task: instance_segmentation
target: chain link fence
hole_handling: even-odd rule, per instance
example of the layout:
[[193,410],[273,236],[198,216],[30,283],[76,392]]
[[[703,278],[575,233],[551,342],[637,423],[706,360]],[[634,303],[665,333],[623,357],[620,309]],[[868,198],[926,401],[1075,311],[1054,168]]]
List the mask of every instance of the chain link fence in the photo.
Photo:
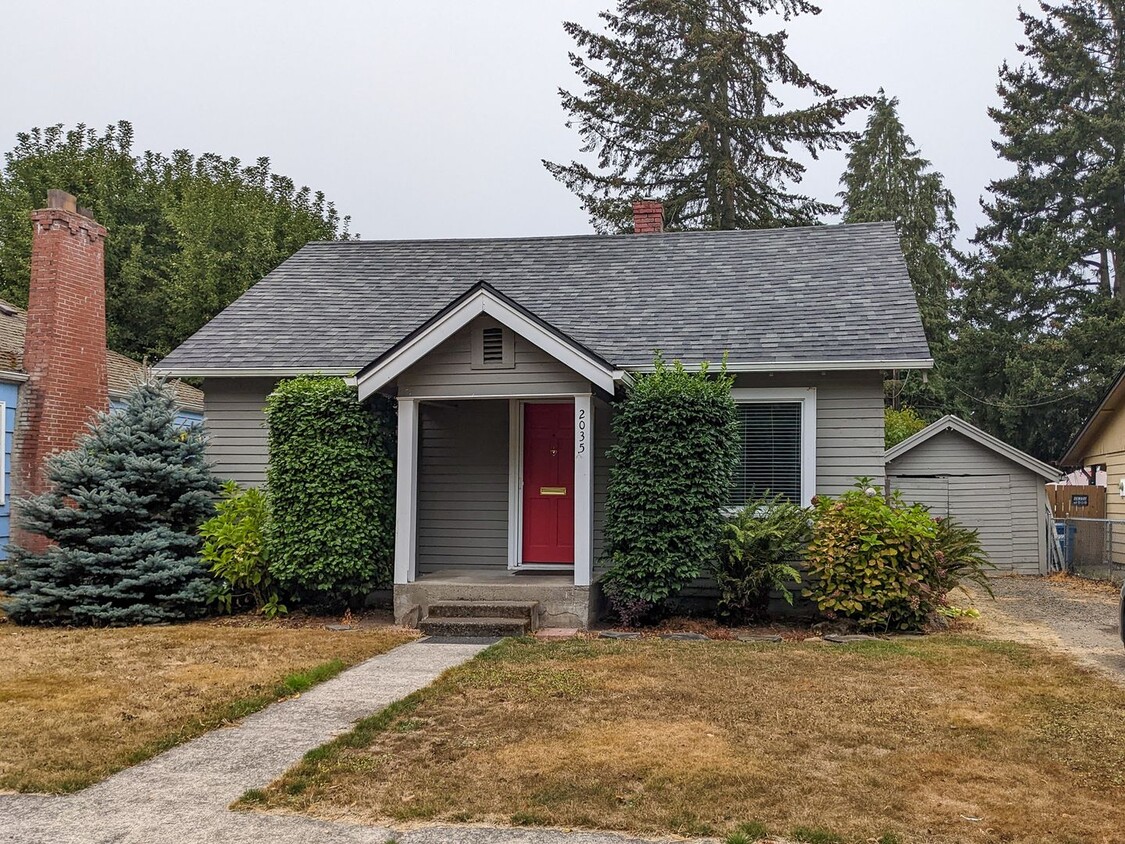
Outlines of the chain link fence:
[[1125,580],[1125,520],[1067,518],[1056,522],[1056,530],[1067,570],[1082,576],[1121,583]]

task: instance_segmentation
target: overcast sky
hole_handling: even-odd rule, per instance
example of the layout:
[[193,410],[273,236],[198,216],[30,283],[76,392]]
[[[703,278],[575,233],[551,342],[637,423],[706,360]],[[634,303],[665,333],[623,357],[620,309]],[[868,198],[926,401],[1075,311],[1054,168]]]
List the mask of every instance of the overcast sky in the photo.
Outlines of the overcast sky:
[[[210,151],[250,160],[269,155],[276,171],[326,193],[366,239],[548,235],[591,231],[577,200],[543,170],[539,159],[568,160],[578,152],[578,135],[565,127],[556,89],[574,86],[562,19],[592,24],[610,0],[448,0],[325,2],[194,0],[190,3],[104,1],[96,4],[8,3],[3,14],[5,35],[0,57],[0,149],[11,149],[16,131],[54,123],[104,125],[124,118],[134,123],[138,149]],[[790,52],[805,69],[845,94],[874,93],[880,86],[901,99],[902,120],[924,153],[945,176],[959,203],[959,223],[968,235],[980,220],[978,201],[989,180],[1006,173],[989,144],[995,133],[985,109],[996,101],[997,68],[1004,59],[1018,59],[1017,0],[822,0],[825,12],[790,23]],[[811,163],[804,190],[822,199],[833,199],[843,163],[841,154]]]

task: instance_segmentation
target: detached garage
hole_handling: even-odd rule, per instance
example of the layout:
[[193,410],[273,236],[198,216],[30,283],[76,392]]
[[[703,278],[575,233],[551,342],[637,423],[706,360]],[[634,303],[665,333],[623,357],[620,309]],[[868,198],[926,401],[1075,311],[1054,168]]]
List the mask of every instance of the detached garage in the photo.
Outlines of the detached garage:
[[1061,472],[954,416],[946,416],[885,452],[888,489],[900,489],[904,499],[928,505],[935,515],[949,516],[979,531],[983,547],[998,570],[1027,574],[1046,573],[1049,531],[1054,529],[1049,515],[1044,483],[1059,480]]

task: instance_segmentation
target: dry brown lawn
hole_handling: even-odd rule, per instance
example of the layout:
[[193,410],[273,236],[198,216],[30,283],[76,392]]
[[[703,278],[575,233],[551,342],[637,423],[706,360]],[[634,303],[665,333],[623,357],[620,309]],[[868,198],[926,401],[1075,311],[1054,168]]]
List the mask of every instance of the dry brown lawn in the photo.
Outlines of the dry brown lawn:
[[756,822],[776,834],[802,836],[811,828],[826,828],[848,842],[1003,842],[1007,844],[1107,844],[1121,841],[1125,822],[1125,696],[1119,688],[1058,655],[1017,643],[948,635],[841,646],[810,642],[773,645],[715,642],[577,640],[552,643],[510,639],[308,757],[265,793],[248,793],[243,804],[334,819],[407,822],[484,822],[608,829],[646,833],[727,834],[744,822]]
[[272,622],[245,624],[209,621],[175,626],[107,629],[62,629],[22,627],[0,622],[0,790],[66,792],[82,788],[114,772],[331,675],[345,667],[386,650],[410,638],[410,633],[383,626],[340,632],[327,631],[322,623]]

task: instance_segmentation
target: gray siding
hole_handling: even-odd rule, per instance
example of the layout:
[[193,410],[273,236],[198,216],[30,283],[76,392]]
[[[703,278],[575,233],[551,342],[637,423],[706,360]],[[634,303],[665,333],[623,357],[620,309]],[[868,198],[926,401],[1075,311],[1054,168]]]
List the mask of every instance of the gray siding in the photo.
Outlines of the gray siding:
[[400,397],[459,397],[466,396],[495,397],[515,395],[548,396],[591,392],[590,383],[543,351],[518,335],[514,339],[515,367],[508,369],[473,369],[471,365],[471,334],[485,327],[500,327],[499,323],[488,317],[479,317],[400,376],[397,383]]
[[420,430],[417,525],[417,568],[420,575],[443,569],[470,567],[507,568],[509,423],[507,400],[468,400],[459,402],[425,403],[420,404]]
[[871,477],[881,486],[884,478],[884,407],[882,375],[878,372],[819,374],[738,375],[734,385],[738,388],[816,387],[817,434],[816,453],[816,490],[817,494],[838,495],[852,488],[857,477]]
[[1043,478],[955,431],[944,431],[887,464],[890,487],[901,490],[905,498],[927,504],[936,514],[951,515],[963,524],[979,530],[983,546],[997,568],[1027,574],[1037,574],[1046,569],[1045,520]]
[[206,380],[203,385],[205,396],[205,424],[208,435],[207,455],[217,476],[223,479],[232,479],[244,486],[259,486],[265,484],[268,453],[268,435],[264,410],[266,400],[278,381],[271,378],[221,378]]

